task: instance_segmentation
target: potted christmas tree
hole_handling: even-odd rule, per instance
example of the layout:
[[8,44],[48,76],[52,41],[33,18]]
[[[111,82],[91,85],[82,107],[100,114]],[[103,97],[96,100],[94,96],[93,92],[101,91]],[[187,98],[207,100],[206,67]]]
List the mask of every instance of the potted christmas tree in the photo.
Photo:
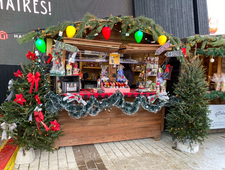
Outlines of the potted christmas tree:
[[18,156],[21,150],[22,156],[29,155],[29,160],[24,160],[27,158],[20,158],[18,164],[23,163],[28,163],[32,162],[34,158],[34,154],[25,154],[36,149],[51,151],[54,150],[54,140],[58,138],[61,134],[61,131],[59,127],[59,123],[57,121],[56,113],[47,111],[45,105],[46,102],[45,95],[50,92],[50,81],[49,76],[46,75],[45,70],[42,66],[41,58],[33,53],[29,51],[26,57],[32,61],[31,63],[25,66],[21,66],[22,69],[14,73],[18,80],[12,81],[11,79],[9,87],[10,94],[6,100],[1,106],[0,113],[2,116],[0,120],[0,124],[5,126],[3,130],[5,135],[4,138],[7,139],[10,135],[14,142],[20,149]]
[[207,135],[210,125],[210,120],[208,117],[209,110],[208,109],[208,100],[206,100],[207,88],[208,90],[206,79],[204,72],[205,71],[201,63],[201,59],[200,61],[197,55],[193,57],[188,57],[185,62],[182,66],[182,70],[177,83],[174,88],[174,92],[178,100],[173,102],[172,104],[168,114],[167,114],[166,118],[168,125],[169,131],[172,135],[172,139],[177,141],[177,148],[185,151],[193,153],[198,151],[199,145],[203,142]]

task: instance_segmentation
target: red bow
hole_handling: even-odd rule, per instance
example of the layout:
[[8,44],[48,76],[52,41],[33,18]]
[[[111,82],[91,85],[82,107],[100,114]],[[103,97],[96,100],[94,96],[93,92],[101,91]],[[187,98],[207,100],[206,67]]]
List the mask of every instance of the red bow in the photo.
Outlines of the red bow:
[[27,79],[29,83],[33,83],[31,85],[30,92],[29,92],[31,95],[32,91],[33,88],[35,82],[36,85],[36,88],[34,92],[36,92],[38,89],[38,83],[40,79],[41,74],[38,72],[37,71],[35,75],[33,75],[33,74],[29,72],[27,76],[28,78]]
[[169,72],[169,68],[170,64],[169,64],[166,66],[165,73]]
[[53,58],[51,54],[49,52],[48,56],[49,54],[49,60],[48,58],[47,64],[49,64],[52,59]]
[[44,116],[42,112],[40,110],[39,112],[35,111],[34,112],[35,119],[37,122],[37,128],[38,128],[40,135],[41,133],[39,129],[39,121],[40,121],[46,130],[47,132],[49,130],[48,126],[43,122],[44,118]]

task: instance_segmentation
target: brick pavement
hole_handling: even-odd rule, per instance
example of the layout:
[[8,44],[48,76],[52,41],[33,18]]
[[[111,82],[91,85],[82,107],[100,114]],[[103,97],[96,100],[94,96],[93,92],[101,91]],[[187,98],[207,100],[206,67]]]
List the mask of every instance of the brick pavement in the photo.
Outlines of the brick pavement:
[[107,169],[112,170],[173,170],[179,169],[186,170],[225,170],[225,133],[214,134],[210,134],[204,145],[200,146],[200,150],[198,153],[192,154],[179,151],[172,148],[175,145],[172,141],[171,136],[167,133],[163,132],[161,141],[155,141],[150,138],[133,140],[125,141],[104,143],[91,145],[87,145],[68,147],[62,147],[53,153],[36,151],[36,160],[30,164],[24,165],[15,165],[13,170],[90,170],[103,170]]

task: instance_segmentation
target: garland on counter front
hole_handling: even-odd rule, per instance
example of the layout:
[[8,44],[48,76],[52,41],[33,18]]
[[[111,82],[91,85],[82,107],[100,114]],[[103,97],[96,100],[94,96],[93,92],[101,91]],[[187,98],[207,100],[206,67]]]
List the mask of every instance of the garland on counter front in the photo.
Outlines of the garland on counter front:
[[108,98],[103,99],[99,101],[93,96],[92,95],[88,101],[86,101],[85,105],[80,104],[76,104],[71,102],[64,101],[63,98],[66,96],[57,95],[52,92],[50,92],[45,97],[45,99],[49,100],[46,102],[46,107],[47,111],[55,112],[56,113],[64,108],[72,118],[78,119],[86,116],[89,114],[90,116],[94,116],[98,115],[98,113],[104,109],[109,111],[109,113],[113,106],[115,106],[120,109],[126,114],[128,115],[132,115],[136,113],[139,109],[140,105],[146,110],[156,113],[160,110],[161,110],[163,106],[169,106],[171,102],[173,102],[175,98],[171,96],[170,100],[162,100],[158,99],[158,102],[155,104],[149,104],[145,96],[140,96],[135,98],[134,102],[126,102],[122,93],[118,92],[115,93]]
[[210,99],[211,100],[220,98],[221,100],[225,100],[225,92],[219,91],[210,91],[210,93],[207,93],[206,98],[206,99]]

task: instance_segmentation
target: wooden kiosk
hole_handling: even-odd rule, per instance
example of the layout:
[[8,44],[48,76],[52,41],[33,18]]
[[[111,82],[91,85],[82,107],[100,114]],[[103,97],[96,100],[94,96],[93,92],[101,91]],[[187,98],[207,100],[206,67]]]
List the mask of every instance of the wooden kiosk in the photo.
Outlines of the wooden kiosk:
[[[202,35],[204,36],[199,35],[195,35],[195,36],[184,39],[183,40],[186,44],[187,49],[189,49],[191,54],[192,53],[196,53],[196,55],[200,55],[199,56],[202,61],[202,64],[206,70],[205,71],[206,79],[209,84],[208,98],[210,99],[209,108],[211,112],[208,117],[212,120],[212,124],[210,129],[210,133],[225,132],[225,124],[224,117],[225,105],[225,101],[223,96],[225,95],[224,87],[224,83],[223,82],[219,82],[219,88],[216,87],[216,82],[212,81],[214,75],[215,76],[221,77],[221,75],[225,73],[225,63],[224,52],[225,54],[224,36],[218,36]],[[222,127],[218,126],[222,124]]]
[[[106,110],[101,111],[97,116],[92,116],[88,115],[85,117],[78,119],[74,119],[69,116],[67,110],[60,111],[58,115],[63,132],[63,135],[59,139],[55,141],[55,147],[79,145],[106,142],[126,140],[152,137],[156,140],[159,140],[161,136],[161,131],[164,130],[164,123],[165,107],[164,107],[156,113],[150,112],[140,107],[136,113],[132,115],[127,115],[115,106],[114,105],[110,111]],[[155,56],[156,50],[162,46],[155,42],[150,34],[145,34],[145,36],[139,44],[135,40],[133,32],[127,36],[122,38],[120,30],[123,22],[121,18],[120,22],[116,23],[112,29],[110,39],[106,40],[101,32],[95,36],[93,40],[89,40],[82,38],[71,38],[63,37],[63,43],[75,46],[81,51],[89,50],[90,51],[108,53],[118,53],[125,56],[125,60],[120,60],[120,63],[126,63],[134,65],[134,66],[139,65],[139,69],[133,69],[134,75],[134,85],[141,71],[141,65],[145,63],[146,56],[157,57],[158,59],[158,64],[157,68],[161,66],[167,59],[165,55],[164,55],[166,51],[171,51],[175,45],[170,44],[170,47],[165,49],[166,50],[159,55]],[[109,63],[108,59],[95,60],[89,60],[81,53],[76,57],[76,61],[79,62],[79,68],[82,73],[88,72],[89,75],[100,71],[101,67],[95,65],[91,67],[87,65],[87,62],[104,63]],[[73,93],[74,95],[79,94],[84,100],[88,100],[92,95],[99,100],[106,98],[112,95],[112,93],[105,93],[97,94],[88,89],[81,89],[80,92]],[[123,93],[126,102],[133,102],[135,98],[142,95],[147,96],[155,95],[156,91],[139,92],[131,88],[129,93]],[[49,40],[46,48],[50,49],[54,43],[54,41]],[[152,82],[157,83],[157,75],[150,77]],[[67,61],[66,56],[67,52],[63,51],[64,56],[63,61],[65,66]],[[110,73],[113,65],[108,66],[108,72]],[[85,31],[85,32],[89,32],[90,24]],[[128,62],[126,56],[130,59]],[[152,27],[148,27],[149,31]],[[145,32],[148,32],[147,28]]]

